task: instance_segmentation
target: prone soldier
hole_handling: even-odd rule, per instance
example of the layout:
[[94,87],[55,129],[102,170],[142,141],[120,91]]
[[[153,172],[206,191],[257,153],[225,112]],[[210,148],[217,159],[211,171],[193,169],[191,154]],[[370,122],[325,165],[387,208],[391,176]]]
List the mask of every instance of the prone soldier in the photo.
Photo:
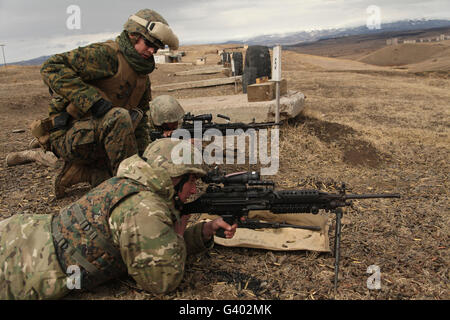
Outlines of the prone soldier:
[[[220,228],[225,229],[226,238],[233,238],[237,225],[230,226],[221,218],[195,224],[186,229],[188,216],[181,216],[179,209],[189,196],[197,192],[195,184],[196,179],[206,174],[199,165],[193,164],[194,147],[188,142],[180,140],[159,139],[147,147],[142,157],[135,155],[123,161],[119,166],[117,176],[104,182],[73,203],[64,208],[57,214],[16,215],[0,222],[0,299],[59,299],[70,292],[66,272],[75,266],[79,268],[81,289],[88,289],[127,273],[145,290],[155,293],[164,293],[174,290],[183,279],[186,255],[205,251],[213,246],[213,236]],[[190,158],[192,164],[174,164],[171,153],[181,148],[191,150]]]
[[[185,114],[184,110],[178,101],[173,97],[169,95],[162,95],[157,97],[150,102],[150,120],[149,118],[150,133],[157,132],[166,137],[170,137],[173,131],[179,128]],[[153,137],[150,134],[150,139],[153,141],[157,139]]]

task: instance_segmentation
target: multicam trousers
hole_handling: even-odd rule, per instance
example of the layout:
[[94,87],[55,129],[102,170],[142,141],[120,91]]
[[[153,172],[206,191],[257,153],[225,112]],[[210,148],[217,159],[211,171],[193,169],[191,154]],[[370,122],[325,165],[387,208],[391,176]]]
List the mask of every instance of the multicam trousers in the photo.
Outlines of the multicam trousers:
[[15,215],[7,219],[0,221],[0,300],[9,299],[58,299],[69,293],[67,285],[67,276],[61,268],[57,259],[51,233],[51,222],[52,216],[47,214],[36,214],[32,215]]

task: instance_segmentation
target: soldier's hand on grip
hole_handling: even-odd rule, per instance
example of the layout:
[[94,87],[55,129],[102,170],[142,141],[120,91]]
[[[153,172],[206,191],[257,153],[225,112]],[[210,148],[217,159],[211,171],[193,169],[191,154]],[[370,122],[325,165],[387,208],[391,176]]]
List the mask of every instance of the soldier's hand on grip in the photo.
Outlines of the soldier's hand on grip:
[[208,240],[220,230],[222,231],[225,236],[225,238],[229,239],[233,237],[236,231],[237,225],[236,223],[232,225],[231,225],[224,221],[222,217],[220,217],[206,223],[203,228],[203,236],[205,240]]

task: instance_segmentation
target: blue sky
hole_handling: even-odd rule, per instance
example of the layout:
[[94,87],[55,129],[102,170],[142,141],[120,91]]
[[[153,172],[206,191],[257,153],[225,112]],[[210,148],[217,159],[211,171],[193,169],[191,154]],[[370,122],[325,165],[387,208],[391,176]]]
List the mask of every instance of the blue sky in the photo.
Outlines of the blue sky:
[[[65,51],[93,42],[111,39],[121,32],[122,27],[128,16],[143,8],[154,9],[164,16],[180,39],[181,44],[208,43],[237,39],[243,39],[263,34],[287,33],[296,31],[348,27],[365,25],[370,14],[366,11],[369,6],[377,6],[380,10],[381,28],[383,23],[406,19],[450,19],[450,0],[433,0],[427,1],[405,0],[395,1],[389,0],[277,0],[187,0],[143,1],[131,0],[125,1],[111,0],[107,1],[101,0],[42,0],[38,1],[12,0],[0,0],[0,44],[6,44],[5,53],[8,62],[24,60]],[[73,12],[66,11],[72,4],[79,8],[79,28],[72,29],[67,26],[68,19],[75,26]]]

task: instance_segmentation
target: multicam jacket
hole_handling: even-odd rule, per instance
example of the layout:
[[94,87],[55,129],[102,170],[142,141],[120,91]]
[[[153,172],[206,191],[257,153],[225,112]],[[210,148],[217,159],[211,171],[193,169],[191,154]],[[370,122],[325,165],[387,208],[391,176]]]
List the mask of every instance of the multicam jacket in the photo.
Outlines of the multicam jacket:
[[[152,167],[136,155],[123,161],[118,170],[117,177],[106,181],[74,203],[62,210],[73,210],[76,204],[81,204],[81,214],[92,222],[103,208],[112,206],[108,219],[98,218],[95,230],[101,230],[102,238],[107,239],[110,247],[117,251],[121,259],[114,268],[106,270],[105,275],[98,283],[106,281],[109,275],[130,274],[142,288],[151,292],[161,293],[173,290],[178,286],[183,277],[186,255],[203,251],[213,246],[212,239],[206,242],[202,238],[202,223],[187,228],[182,238],[174,230],[173,225],[179,218],[179,211],[175,209],[173,200],[174,190],[171,179],[165,171]],[[0,222],[0,299],[58,299],[69,293],[66,270],[62,266],[68,267],[55,250],[55,235],[52,231],[52,215],[17,215]],[[84,228],[86,232],[79,241],[70,241],[71,236],[64,231],[63,236],[73,244],[83,258],[102,270],[102,261],[108,262],[108,254],[101,254],[102,248],[89,240],[92,235],[90,228],[74,220],[67,223]],[[88,212],[83,212],[89,200],[92,204]],[[115,201],[111,191],[116,190]],[[87,248],[79,244],[90,244]],[[96,195],[99,201],[92,201]],[[80,285],[83,289],[83,277]],[[84,272],[83,266],[78,266]],[[108,193],[103,194],[106,189]]]
[[[119,64],[119,55],[116,49],[111,46],[109,42],[91,44],[85,47],[80,47],[71,51],[55,55],[51,57],[42,65],[41,72],[44,81],[53,92],[53,98],[50,103],[49,108],[49,112],[50,116],[55,115],[65,110],[70,102],[75,106],[80,115],[86,114],[94,103],[101,99],[102,95],[98,87],[95,83],[112,77],[118,72]],[[139,151],[142,152],[149,143],[149,138],[148,117],[146,113],[149,109],[149,102],[151,99],[150,78],[146,75],[145,89],[141,98],[136,107],[143,111],[144,116],[135,131]],[[123,92],[129,93],[125,87]]]
[[186,255],[202,252],[212,247],[214,242],[212,238],[204,243],[202,236],[203,223],[196,224],[186,229],[183,238],[174,232],[173,224],[180,219],[180,213],[174,206],[173,196],[175,192],[172,184],[172,180],[164,169],[153,168],[136,155],[123,161],[118,170],[117,177],[123,177],[135,180],[148,187],[151,191],[141,192],[128,198],[119,204],[113,212],[109,221],[113,238],[115,244],[119,245],[123,260],[127,266],[128,272],[136,281],[142,287],[146,290],[160,293],[170,291],[176,288],[182,280]]

